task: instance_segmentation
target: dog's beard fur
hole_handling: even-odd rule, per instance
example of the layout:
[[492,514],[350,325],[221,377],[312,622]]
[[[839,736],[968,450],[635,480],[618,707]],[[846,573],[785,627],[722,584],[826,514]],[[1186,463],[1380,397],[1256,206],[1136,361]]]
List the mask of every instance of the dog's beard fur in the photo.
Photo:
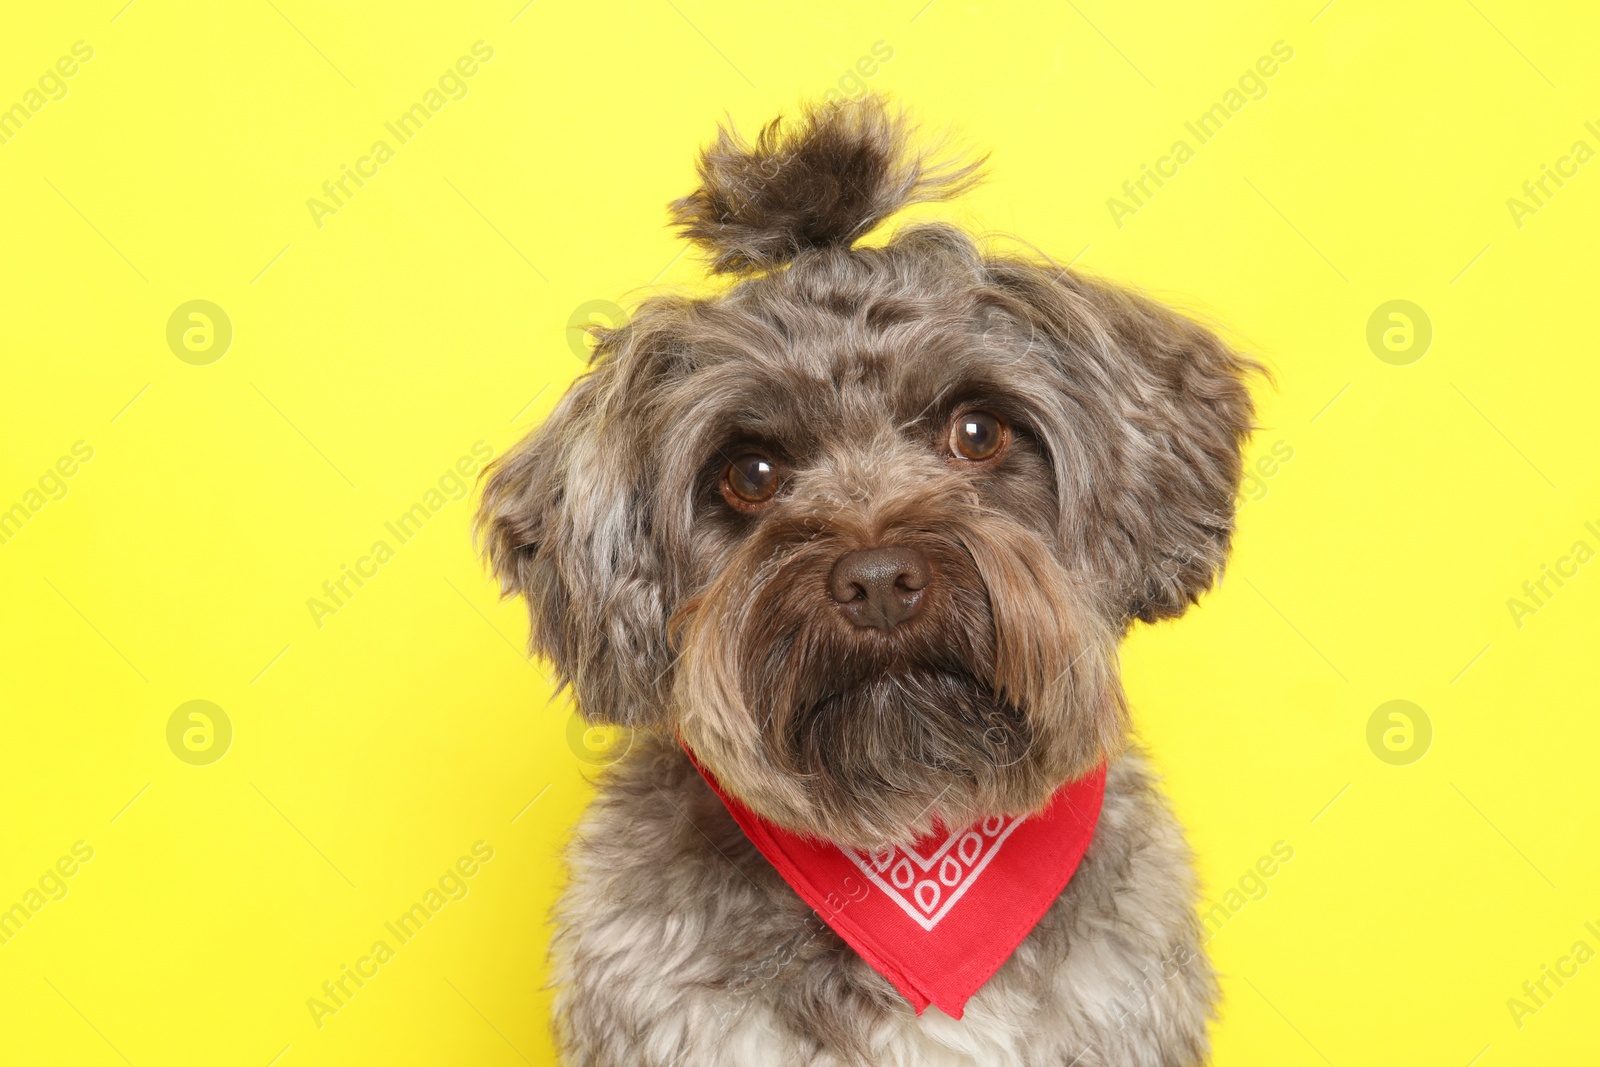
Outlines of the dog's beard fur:
[[[754,811],[789,829],[862,849],[909,842],[940,824],[955,828],[992,814],[1036,811],[1065,780],[1090,771],[1116,749],[1124,732],[1124,702],[1114,666],[1116,634],[1038,533],[961,495],[923,485],[903,494],[899,514],[863,529],[836,515],[820,529],[816,510],[800,505],[741,544],[706,591],[680,612],[676,627],[682,656],[674,694],[682,735],[701,761]],[[935,573],[918,617],[889,631],[853,628],[828,597],[827,574],[840,553],[877,543],[901,545],[925,553]]]

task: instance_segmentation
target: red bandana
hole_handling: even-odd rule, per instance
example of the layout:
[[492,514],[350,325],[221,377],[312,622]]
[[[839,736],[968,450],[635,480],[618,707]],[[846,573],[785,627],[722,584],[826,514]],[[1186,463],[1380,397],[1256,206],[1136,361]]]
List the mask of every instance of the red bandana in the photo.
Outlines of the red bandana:
[[1068,884],[1093,838],[1104,795],[1105,767],[1059,788],[1041,811],[1025,817],[992,817],[958,832],[938,831],[907,848],[896,846],[875,854],[841,847],[787,831],[763,819],[721,789],[714,776],[689,757],[753,844],[824,921],[908,999],[919,1015],[931,1003],[958,1020],[967,1001],[1005,962]]

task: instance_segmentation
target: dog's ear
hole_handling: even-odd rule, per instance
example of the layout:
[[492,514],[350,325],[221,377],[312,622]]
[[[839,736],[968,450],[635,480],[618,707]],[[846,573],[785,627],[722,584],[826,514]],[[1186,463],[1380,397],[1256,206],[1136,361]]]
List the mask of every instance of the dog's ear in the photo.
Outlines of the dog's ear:
[[764,127],[754,144],[746,143],[730,124],[720,129],[716,141],[702,151],[698,165],[701,187],[670,205],[679,232],[711,253],[709,270],[720,273],[760,273],[782,266],[806,249],[853,243],[896,210],[913,203],[949,199],[977,183],[980,161],[936,160],[936,152],[914,148],[916,130],[902,112],[892,111],[882,98],[871,94],[859,100],[810,106],[795,125],[786,125],[780,116]]
[[578,709],[589,721],[643,727],[661,723],[666,707],[664,680],[669,664],[659,556],[652,543],[646,451],[629,431],[627,413],[617,411],[618,367],[605,350],[605,330],[592,370],[576,383],[539,427],[489,468],[475,522],[479,544],[505,595],[522,595],[530,611],[530,647],[554,663],[562,685],[571,685]]
[[1223,568],[1231,542],[1244,446],[1254,427],[1249,378],[1266,370],[1198,323],[1136,293],[1052,267],[1014,258],[990,262],[990,277],[1057,361],[1064,396],[1057,409],[1072,428],[1061,427],[1055,465],[1062,488],[1062,528],[1072,550],[1099,573],[1111,576],[1110,607],[1125,618],[1148,621],[1179,616],[1211,586]]

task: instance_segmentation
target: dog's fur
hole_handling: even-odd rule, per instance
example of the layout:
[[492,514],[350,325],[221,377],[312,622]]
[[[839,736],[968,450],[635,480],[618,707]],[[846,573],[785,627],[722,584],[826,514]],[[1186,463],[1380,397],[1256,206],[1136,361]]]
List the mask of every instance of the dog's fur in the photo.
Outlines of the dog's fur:
[[[700,159],[701,188],[673,205],[677,224],[738,282],[714,298],[651,297],[626,326],[598,331],[594,362],[539,429],[492,468],[478,518],[487,557],[506,591],[527,598],[534,648],[553,662],[585,717],[636,731],[629,753],[607,773],[574,841],[554,946],[558,1040],[578,1067],[833,1064],[1177,1065],[1203,1062],[1215,983],[1200,943],[1188,850],[1128,732],[1115,646],[1132,621],[1175,617],[1211,585],[1226,559],[1252,406],[1245,379],[1258,368],[1199,325],[1137,295],[1028,256],[987,251],[947,224],[907,226],[878,248],[853,243],[903,204],[955,195],[976,181],[976,166],[922,154],[905,119],[872,99],[808,111],[797,125],[770,124],[753,145],[725,130]],[[1060,784],[1110,759],[1105,805],[1093,843],[1065,893],[956,1021],[931,1008],[921,1017],[811,911],[756,852],[683,755],[677,737],[747,806],[778,825],[849,846],[873,848],[993,814],[1035,811]],[[914,618],[888,631],[852,627],[829,596],[829,573],[842,553],[887,544],[920,551],[934,573]],[[758,509],[731,506],[720,485],[728,461],[754,446],[773,458],[783,477],[778,495]],[[951,419],[975,407],[997,414],[1011,428],[1005,453],[983,464],[954,457],[946,446]]]

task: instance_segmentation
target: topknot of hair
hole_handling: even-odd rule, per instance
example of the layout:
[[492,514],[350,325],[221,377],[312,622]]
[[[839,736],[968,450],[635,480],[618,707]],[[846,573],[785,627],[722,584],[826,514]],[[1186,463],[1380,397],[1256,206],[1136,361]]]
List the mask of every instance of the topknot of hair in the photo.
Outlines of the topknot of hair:
[[752,146],[729,125],[720,128],[716,141],[702,151],[697,166],[701,187],[670,205],[679,232],[711,253],[711,272],[751,274],[775,270],[807,249],[851,244],[904,205],[953,198],[979,182],[981,160],[939,159],[913,145],[917,131],[902,111],[892,110],[876,95],[859,100],[810,106],[792,126],[779,117],[765,126]]

